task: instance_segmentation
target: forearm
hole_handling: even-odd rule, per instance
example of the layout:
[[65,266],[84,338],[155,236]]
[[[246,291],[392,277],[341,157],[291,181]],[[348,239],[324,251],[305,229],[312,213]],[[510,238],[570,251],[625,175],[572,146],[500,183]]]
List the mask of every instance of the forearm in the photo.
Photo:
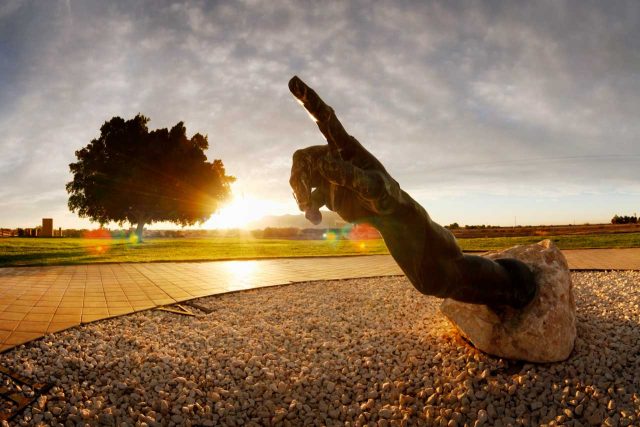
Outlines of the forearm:
[[501,265],[487,258],[463,254],[451,232],[433,221],[422,207],[405,193],[402,195],[409,198],[390,215],[381,216],[373,220],[372,224],[380,231],[390,252],[407,277],[418,291],[425,294],[442,298],[450,298],[465,302],[490,304],[500,300],[511,285],[508,273]]
[[371,220],[372,225],[380,232],[391,254],[412,283],[420,292],[433,295],[437,288],[441,288],[452,280],[458,281],[456,271],[459,261],[463,255],[450,231],[431,220],[425,209],[402,190],[401,197],[402,201],[396,205],[390,214],[377,216]]

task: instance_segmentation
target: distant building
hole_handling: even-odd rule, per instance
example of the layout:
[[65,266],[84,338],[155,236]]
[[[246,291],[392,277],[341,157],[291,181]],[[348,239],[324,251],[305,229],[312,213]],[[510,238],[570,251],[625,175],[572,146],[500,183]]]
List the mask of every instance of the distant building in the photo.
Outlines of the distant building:
[[42,228],[40,234],[39,232],[39,237],[53,237],[53,219],[51,218],[43,218],[42,221]]

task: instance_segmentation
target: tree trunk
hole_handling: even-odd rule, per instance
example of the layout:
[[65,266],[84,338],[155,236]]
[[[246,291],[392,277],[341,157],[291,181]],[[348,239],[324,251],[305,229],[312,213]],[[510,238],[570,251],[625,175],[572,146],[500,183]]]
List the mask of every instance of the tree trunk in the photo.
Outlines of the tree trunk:
[[138,242],[143,242],[143,235],[144,227],[145,223],[144,220],[139,220],[137,224],[136,230],[136,234],[138,239]]

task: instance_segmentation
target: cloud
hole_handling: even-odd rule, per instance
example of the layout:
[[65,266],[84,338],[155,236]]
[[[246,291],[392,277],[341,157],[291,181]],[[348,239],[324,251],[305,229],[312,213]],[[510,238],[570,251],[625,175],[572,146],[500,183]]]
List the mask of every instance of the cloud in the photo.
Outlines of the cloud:
[[3,137],[0,141],[0,224],[17,225],[25,218],[14,207],[23,193],[58,194],[54,198],[38,201],[42,211],[61,209],[74,152],[97,136],[101,123],[113,116],[131,117],[140,111],[151,118],[151,127],[168,127],[183,119],[189,132],[208,133],[211,144],[209,158],[222,158],[245,192],[270,198],[293,210],[288,181],[290,154],[297,148],[324,142],[321,135],[288,93],[286,82],[295,73],[308,82],[334,107],[348,130],[377,155],[403,186],[426,200],[433,194],[464,194],[490,188],[487,194],[519,194],[523,191],[556,198],[558,188],[571,188],[570,192],[603,192],[619,187],[629,189],[629,197],[637,197],[632,188],[640,179],[639,121],[640,7],[637,3],[538,2],[524,5],[505,2],[468,3],[444,2],[324,2],[320,5],[292,1],[184,2],[14,2],[4,3],[0,10],[0,119]]

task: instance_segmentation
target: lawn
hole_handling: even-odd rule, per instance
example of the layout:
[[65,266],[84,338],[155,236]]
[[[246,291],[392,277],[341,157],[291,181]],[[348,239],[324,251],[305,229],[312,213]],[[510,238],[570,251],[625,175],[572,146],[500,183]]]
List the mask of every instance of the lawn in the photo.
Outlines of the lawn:
[[76,238],[50,239],[6,238],[0,240],[0,266],[25,265],[50,265],[113,262],[193,261],[290,257],[333,256],[388,253],[383,240],[352,241],[348,240],[321,241],[315,240],[289,240],[237,238],[150,238],[139,244],[134,244],[125,239],[88,239]]
[[[0,267],[36,265],[52,265],[121,262],[193,261],[293,257],[369,255],[388,253],[383,240],[293,240],[234,238],[150,238],[141,244],[134,244],[125,239],[92,239],[70,238],[54,239],[4,238],[0,240]],[[562,249],[640,247],[640,233],[581,235],[553,236],[549,237]],[[467,251],[481,251],[501,249],[516,245],[534,243],[541,240],[539,236],[515,237],[458,239],[460,246]]]
[[550,239],[561,249],[579,249],[602,248],[625,248],[640,247],[640,233],[620,233],[616,234],[591,234],[581,235],[575,234],[569,235],[547,236],[542,237],[538,236],[511,237],[479,238],[458,239],[459,245],[466,251],[481,251],[502,249],[517,245],[529,244],[538,242],[545,239]]

